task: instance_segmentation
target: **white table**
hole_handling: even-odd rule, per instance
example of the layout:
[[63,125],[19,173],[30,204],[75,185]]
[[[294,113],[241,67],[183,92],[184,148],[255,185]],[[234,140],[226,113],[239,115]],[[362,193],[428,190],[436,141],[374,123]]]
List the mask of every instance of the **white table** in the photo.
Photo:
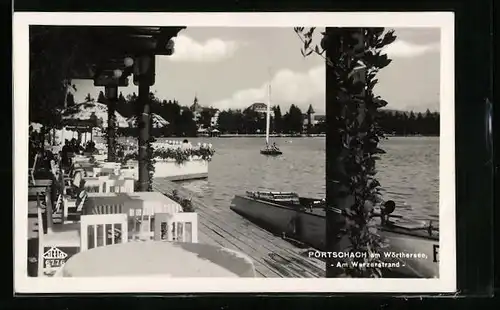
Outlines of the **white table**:
[[158,241],[149,241],[145,242],[131,242],[96,248],[76,254],[70,258],[56,276],[65,277],[108,277],[112,276],[133,277],[149,276],[180,277],[256,277],[255,268],[250,258],[244,254],[221,247],[196,243],[178,243]]

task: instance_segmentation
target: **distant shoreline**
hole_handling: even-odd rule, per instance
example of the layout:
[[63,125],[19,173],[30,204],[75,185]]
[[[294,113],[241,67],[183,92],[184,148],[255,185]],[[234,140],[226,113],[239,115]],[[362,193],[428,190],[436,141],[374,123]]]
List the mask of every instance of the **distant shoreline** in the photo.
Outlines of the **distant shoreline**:
[[[256,138],[265,138],[266,134],[222,134],[217,137],[224,138],[249,138],[247,137]],[[268,137],[276,138],[289,137],[287,138],[304,137],[312,137],[310,138],[317,137],[326,137],[326,134],[313,134],[309,135],[303,134],[299,135],[285,134],[276,135],[278,134],[272,134]]]
[[[282,134],[280,135],[269,135],[269,137],[276,138],[307,138],[326,137],[326,134],[316,134],[308,135],[304,134],[298,135]],[[265,138],[265,134],[222,134],[217,138]],[[439,137],[439,135],[391,135],[387,134],[386,137],[409,137],[407,138],[416,137]],[[201,137],[203,136],[199,136],[197,137]]]
[[[216,138],[265,138],[265,134],[222,134],[218,136],[204,136],[200,135],[196,137],[176,136],[154,137],[157,139],[174,139],[205,138],[211,138],[209,139]],[[275,134],[268,137],[273,138],[325,138],[327,134],[321,134],[305,135],[307,134],[297,135],[284,134],[278,135]],[[423,137],[435,137],[439,138],[439,135],[391,135],[387,134],[386,136],[387,138],[398,137],[414,138]],[[137,138],[130,136],[122,136],[122,138]],[[99,138],[101,137],[94,136],[94,138]]]

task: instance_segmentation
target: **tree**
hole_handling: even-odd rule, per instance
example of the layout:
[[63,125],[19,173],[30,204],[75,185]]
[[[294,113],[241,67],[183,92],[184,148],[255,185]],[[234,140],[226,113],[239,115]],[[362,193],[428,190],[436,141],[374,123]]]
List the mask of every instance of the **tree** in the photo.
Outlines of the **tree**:
[[220,112],[217,122],[217,126],[220,131],[224,133],[238,133],[240,124],[238,123],[239,115],[241,116],[241,113],[228,109],[230,110]]
[[260,131],[265,130],[265,118],[263,119],[264,121],[264,126],[262,126],[262,122],[259,122],[259,119],[262,119],[261,115],[253,109],[248,108],[243,111],[243,128],[245,129],[245,133],[248,134],[256,134],[258,129]]
[[283,129],[283,121],[281,112],[280,107],[281,106],[277,105],[272,107],[272,110],[274,114],[274,131],[277,133],[281,133]]
[[[326,101],[328,128],[327,141],[327,197],[329,208],[326,209],[326,250],[334,252],[349,251],[371,253],[380,249],[382,240],[377,235],[373,220],[373,206],[380,201],[380,184],[376,178],[375,164],[379,154],[384,153],[377,145],[385,135],[377,123],[378,109],[386,106],[387,102],[373,94],[373,88],[377,83],[376,76],[379,70],[390,64],[391,60],[381,52],[383,48],[395,41],[394,31],[385,32],[385,28],[339,28],[327,27],[321,40],[321,46],[311,46],[315,28],[295,27],[295,31],[303,43],[302,54],[306,56],[314,53],[325,58],[327,64],[326,71]],[[349,276],[354,277],[382,277],[382,271],[378,268],[338,268],[339,261],[333,258],[327,260],[327,277]],[[368,257],[367,261],[372,262],[374,258]],[[338,210],[342,215],[334,211]]]
[[410,113],[408,117],[408,132],[411,136],[412,135],[416,133],[416,117],[413,111],[410,111]]
[[298,107],[293,104],[289,107],[289,111],[285,114],[284,120],[286,131],[293,134],[301,133],[303,128],[303,115],[301,111]]
[[73,93],[69,92],[68,92],[66,100],[66,103],[67,107],[71,107],[75,105],[75,102]]
[[127,101],[125,97],[123,95],[121,91],[120,94],[119,94],[116,106],[116,111],[122,115],[123,116],[128,118],[132,116],[133,116],[133,112],[129,110],[129,106]]
[[199,124],[203,126],[204,128],[208,128],[211,127],[211,122],[212,118],[215,114],[215,110],[208,108],[204,108],[200,113]]
[[416,116],[414,130],[414,134],[422,134],[425,132],[424,121],[422,113],[418,112]]
[[93,101],[94,100],[90,93],[88,93],[85,98],[84,100],[87,101]]
[[319,133],[323,134],[326,133],[327,129],[326,122],[324,121],[320,121],[314,125],[314,129],[315,133]]
[[157,113],[170,123],[166,131],[170,135],[182,135],[182,126],[181,111],[181,107],[176,100],[163,100],[161,104]]
[[197,126],[195,121],[194,120],[194,114],[189,108],[185,107],[182,110],[179,120],[178,127],[180,132],[180,136],[184,136],[195,137],[197,133]]

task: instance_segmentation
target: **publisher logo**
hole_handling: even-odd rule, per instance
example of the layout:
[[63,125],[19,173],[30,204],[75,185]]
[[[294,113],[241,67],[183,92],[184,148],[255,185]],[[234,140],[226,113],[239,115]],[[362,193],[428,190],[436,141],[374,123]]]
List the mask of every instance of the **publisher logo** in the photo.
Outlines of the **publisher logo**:
[[43,258],[46,259],[65,259],[68,255],[64,252],[56,247],[52,247],[43,254]]

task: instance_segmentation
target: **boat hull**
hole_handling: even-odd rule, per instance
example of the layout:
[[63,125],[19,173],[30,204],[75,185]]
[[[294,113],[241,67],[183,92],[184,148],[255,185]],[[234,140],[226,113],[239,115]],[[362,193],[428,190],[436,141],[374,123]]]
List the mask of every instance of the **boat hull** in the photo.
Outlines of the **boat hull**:
[[[181,164],[176,163],[174,160],[169,160],[155,159],[154,168],[155,166],[154,178],[162,178],[167,179],[173,181],[182,181],[200,179],[204,179],[208,177],[208,161],[201,159],[192,159]],[[130,173],[134,179],[138,180],[138,161],[130,161],[130,164],[133,168],[133,172]]]
[[[237,213],[270,231],[280,235],[285,234],[289,236],[294,236],[295,239],[319,250],[325,249],[326,241],[326,221],[324,215],[307,212],[299,211],[292,208],[265,201],[243,196],[236,195],[233,200],[230,208]],[[381,253],[382,258],[389,256],[385,260],[389,262],[400,262],[401,267],[393,272],[401,276],[427,278],[439,277],[439,269],[438,256],[439,242],[435,240],[383,230],[379,233],[386,239],[389,246]],[[422,253],[420,254],[425,257],[417,258],[398,258],[390,257],[394,254],[399,256],[401,253],[412,254]],[[300,223],[300,231],[295,230],[293,224],[297,218]]]
[[259,152],[263,155],[274,156],[282,155],[282,152],[280,151],[270,151],[262,150]]

